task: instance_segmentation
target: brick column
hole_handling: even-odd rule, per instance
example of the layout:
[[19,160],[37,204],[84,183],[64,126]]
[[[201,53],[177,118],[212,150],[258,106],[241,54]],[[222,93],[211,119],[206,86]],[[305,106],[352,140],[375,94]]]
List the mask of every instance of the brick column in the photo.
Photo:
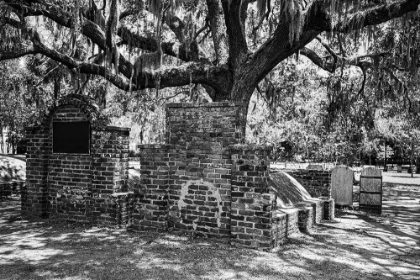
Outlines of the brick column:
[[230,145],[243,142],[244,135],[245,105],[240,103],[221,102],[202,104],[185,104],[177,103],[167,104],[166,111],[166,136],[167,142],[170,146],[169,158],[170,170],[168,226],[180,229],[194,231],[197,235],[212,236],[226,238],[230,238],[230,216],[231,168]]
[[117,217],[114,211],[110,210],[116,207],[114,204],[116,203],[115,194],[127,191],[126,184],[128,177],[129,129],[127,128],[111,127],[108,126],[104,127],[97,127],[92,130],[92,163],[91,167],[92,171],[92,185],[91,189],[92,197],[92,208],[93,220],[102,224],[106,224],[115,225]]
[[25,129],[27,142],[26,168],[27,172],[26,185],[22,188],[21,197],[21,207],[23,216],[33,216],[44,217],[48,215],[48,207],[47,198],[48,194],[47,185],[48,163],[48,158],[51,151],[51,144],[49,138],[49,129],[43,125],[39,127],[28,127]]
[[231,245],[249,247],[259,249],[266,249],[272,247],[271,219],[272,210],[275,205],[275,195],[270,193],[267,182],[269,178],[269,149],[259,146],[236,145],[231,149],[232,155],[232,189],[231,193],[232,197],[231,210]]
[[153,144],[150,145],[140,145],[140,166],[141,170],[140,176],[141,182],[137,189],[134,190],[135,196],[135,200],[133,212],[133,230],[154,230],[163,231],[167,229],[168,203],[169,169],[169,145]]

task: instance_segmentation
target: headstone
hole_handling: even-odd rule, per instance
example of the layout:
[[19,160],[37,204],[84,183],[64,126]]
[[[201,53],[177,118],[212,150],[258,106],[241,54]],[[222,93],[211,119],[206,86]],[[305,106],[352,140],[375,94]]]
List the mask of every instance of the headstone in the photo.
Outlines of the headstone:
[[352,206],[353,202],[353,171],[349,167],[343,166],[339,166],[332,169],[331,178],[331,193],[336,205],[343,206]]
[[371,167],[363,169],[361,174],[360,181],[360,185],[359,206],[360,210],[366,210],[379,213],[380,215],[382,208],[382,171],[379,169]]

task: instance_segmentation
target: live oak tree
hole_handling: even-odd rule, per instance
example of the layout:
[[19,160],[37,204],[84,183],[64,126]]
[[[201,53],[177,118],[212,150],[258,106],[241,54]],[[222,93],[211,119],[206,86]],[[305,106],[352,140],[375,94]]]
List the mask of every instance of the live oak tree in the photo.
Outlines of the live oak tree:
[[[354,65],[365,69],[375,67],[379,54],[369,54],[351,57],[333,40],[325,41],[325,34],[330,34],[333,38],[382,23],[417,11],[420,0],[354,0],[350,1],[328,0],[168,0],[161,1],[151,0],[2,0],[0,4],[0,60],[13,59],[28,55],[41,54],[68,68],[77,75],[101,76],[124,91],[136,91],[149,88],[159,89],[200,84],[206,90],[213,101],[231,100],[248,104],[257,86],[275,66],[294,54],[304,55],[320,67],[330,72],[338,71],[342,65]],[[306,46],[313,40],[318,40],[328,53],[325,57]],[[416,61],[417,53],[410,58]],[[410,41],[410,46],[418,43]],[[339,52],[333,50],[338,46]]]

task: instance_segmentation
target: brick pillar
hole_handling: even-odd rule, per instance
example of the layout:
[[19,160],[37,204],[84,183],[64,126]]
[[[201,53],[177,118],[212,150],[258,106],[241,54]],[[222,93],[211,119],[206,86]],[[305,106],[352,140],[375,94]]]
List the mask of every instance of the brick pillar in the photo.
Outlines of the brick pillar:
[[26,164],[27,175],[26,184],[22,189],[21,203],[22,215],[25,216],[34,216],[43,217],[48,216],[48,209],[47,198],[48,194],[47,185],[48,163],[48,158],[51,151],[51,144],[49,138],[49,129],[43,125],[39,127],[30,127],[26,128],[27,149]]
[[275,195],[269,192],[267,181],[269,176],[269,151],[266,147],[261,147],[242,145],[235,145],[232,149],[232,189],[231,193],[232,197],[231,210],[231,244],[239,246],[249,247],[257,249],[265,249],[273,247],[271,228],[271,216],[272,210],[275,204]]
[[153,144],[150,145],[140,145],[140,165],[141,171],[140,176],[141,182],[137,189],[134,190],[135,198],[133,213],[133,230],[154,230],[163,231],[167,229],[168,203],[169,169],[169,145]]
[[212,236],[224,238],[230,238],[230,217],[231,167],[230,146],[242,142],[244,138],[245,118],[245,105],[241,103],[221,102],[204,104],[183,104],[179,103],[167,104],[166,111],[166,136],[167,142],[170,146],[169,160],[170,164],[169,209],[169,227],[193,231],[198,235]]
[[92,171],[92,185],[91,189],[92,197],[91,207],[92,207],[93,220],[102,224],[115,225],[117,218],[114,210],[111,210],[118,206],[115,205],[117,200],[113,198],[117,194],[126,191],[126,184],[128,177],[129,129],[127,128],[111,127],[96,127],[92,132],[92,163],[91,167]]

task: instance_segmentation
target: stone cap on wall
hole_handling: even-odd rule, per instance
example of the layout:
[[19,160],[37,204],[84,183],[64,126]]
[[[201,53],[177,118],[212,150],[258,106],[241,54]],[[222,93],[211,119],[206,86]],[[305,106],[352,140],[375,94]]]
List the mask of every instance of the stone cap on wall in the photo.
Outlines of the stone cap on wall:
[[201,104],[191,103],[168,103],[166,104],[166,108],[191,108],[198,107],[196,108],[203,107],[233,107],[237,106],[241,107],[246,106],[246,103],[242,102],[241,102],[222,101],[224,102],[199,103]]
[[141,144],[137,146],[140,149],[169,149],[170,147],[170,145],[168,144]]
[[[115,131],[126,132],[130,132],[131,130],[131,128],[122,127],[112,126],[92,126],[92,130],[99,131]],[[28,126],[23,129],[26,131],[33,131],[38,129],[42,127],[43,126]]]
[[130,132],[131,130],[131,128],[122,127],[112,126],[93,126],[92,129],[98,131],[115,131],[126,132]]
[[327,174],[331,174],[331,170],[326,170],[308,169],[285,169],[282,171],[293,173],[307,174],[312,173]]
[[257,144],[252,144],[249,143],[245,144],[236,144],[229,146],[229,149],[232,151],[238,150],[239,151],[251,151],[260,150],[271,151],[272,147],[271,145]]

